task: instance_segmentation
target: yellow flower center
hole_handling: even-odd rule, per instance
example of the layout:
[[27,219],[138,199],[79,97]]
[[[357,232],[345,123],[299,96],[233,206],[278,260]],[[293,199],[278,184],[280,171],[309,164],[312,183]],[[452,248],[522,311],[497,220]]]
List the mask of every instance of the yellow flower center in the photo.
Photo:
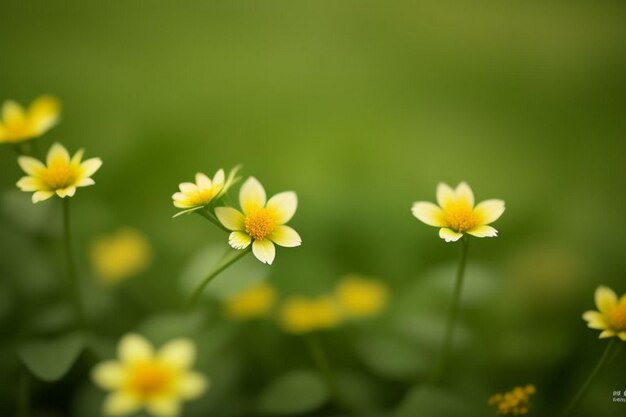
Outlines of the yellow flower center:
[[74,184],[77,182],[78,173],[76,168],[62,161],[50,163],[52,164],[41,172],[41,179],[51,190],[62,189]]
[[244,224],[246,233],[256,240],[262,240],[269,236],[275,229],[277,225],[276,216],[272,210],[265,208],[261,208],[252,212],[245,217]]
[[472,208],[465,204],[458,204],[451,207],[447,207],[444,211],[444,221],[450,229],[459,232],[463,232],[472,229],[478,225],[478,220]]
[[621,304],[616,306],[611,310],[607,314],[609,320],[612,326],[615,330],[620,331],[626,330],[626,305]]
[[169,389],[173,379],[172,370],[161,364],[155,361],[136,363],[131,370],[127,383],[128,390],[138,396],[144,398],[163,393]]

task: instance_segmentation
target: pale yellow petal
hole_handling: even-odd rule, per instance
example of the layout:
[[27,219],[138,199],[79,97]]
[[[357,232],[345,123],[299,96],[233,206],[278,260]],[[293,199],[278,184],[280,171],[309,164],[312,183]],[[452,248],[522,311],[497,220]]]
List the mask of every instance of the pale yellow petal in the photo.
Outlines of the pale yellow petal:
[[211,187],[212,186],[212,182],[208,176],[202,173],[198,172],[195,177],[197,187],[200,189],[207,189]]
[[25,172],[29,175],[37,177],[45,168],[45,165],[40,161],[34,158],[27,156],[19,156],[18,159],[18,163],[21,168]]
[[99,158],[91,158],[82,162],[81,166],[84,172],[83,173],[84,176],[89,177],[95,173],[102,165],[102,160]]
[[496,229],[492,227],[487,225],[482,225],[484,226],[478,226],[471,229],[465,232],[476,237],[496,237],[498,233]]
[[225,174],[223,169],[219,169],[216,173],[213,178],[213,185],[217,187],[220,189],[224,186],[225,180]]
[[122,385],[124,378],[124,369],[121,363],[113,360],[109,360],[101,363],[94,367],[91,373],[91,377],[95,384],[106,390],[116,390]]
[[79,149],[74,155],[71,159],[70,164],[75,165],[80,165],[82,158],[84,154],[84,149]]
[[413,204],[412,213],[417,219],[426,224],[431,226],[440,227],[445,227],[446,225],[444,218],[443,212],[441,208],[434,204],[429,202],[417,202]]
[[261,240],[256,240],[252,243],[252,247],[253,253],[257,259],[266,264],[271,265],[275,257],[275,246],[271,241],[267,239]]
[[16,102],[11,100],[8,100],[4,102],[2,109],[2,114],[3,124],[9,129],[13,128],[17,128],[21,126],[25,123],[26,119],[26,115],[24,110],[22,106]]
[[275,243],[280,246],[285,247],[295,247],[301,245],[302,241],[298,233],[292,228],[288,226],[284,225],[278,225],[274,230],[268,238]]
[[229,236],[229,245],[235,249],[239,250],[244,249],[249,246],[252,240],[250,236],[246,233],[241,231],[232,231]]
[[616,333],[612,330],[605,330],[600,333],[599,338],[606,338],[616,336]]
[[230,187],[237,181],[239,180],[239,177],[235,177],[237,173],[241,167],[240,165],[237,165],[230,171],[228,177],[225,182],[219,194],[219,196],[220,196],[227,192]]
[[436,197],[438,205],[443,208],[455,203],[456,199],[456,195],[454,190],[446,183],[439,183],[437,187],[436,193]]
[[47,156],[47,160],[46,162],[48,166],[56,163],[60,163],[69,164],[70,162],[70,156],[67,150],[64,146],[57,142],[53,144],[48,152]]
[[38,98],[29,106],[28,115],[28,121],[31,131],[36,135],[40,135],[58,123],[60,111],[60,103],[56,98],[49,96],[43,96]]
[[196,398],[200,396],[208,389],[209,383],[205,376],[197,372],[187,372],[181,377],[179,389],[179,393],[183,399],[192,399]]
[[137,397],[128,394],[121,391],[111,393],[106,397],[103,406],[103,411],[106,416],[125,416],[133,413],[137,411],[141,408],[141,404]]
[[180,191],[187,194],[192,193],[198,192],[198,188],[196,184],[188,182],[184,182],[184,183],[179,184],[179,187]]
[[35,203],[46,200],[50,198],[56,194],[52,191],[36,191],[32,196],[32,202]]
[[81,187],[90,186],[95,184],[95,182],[93,179],[89,178],[84,178],[78,182],[77,186]]
[[146,405],[146,407],[149,413],[156,417],[174,417],[180,415],[181,409],[180,402],[175,398],[171,398],[165,397],[163,398],[156,398],[149,401]]
[[611,289],[605,286],[601,286],[596,289],[595,294],[595,300],[596,306],[601,313],[605,315],[613,308],[617,305],[617,296],[615,292]]
[[469,185],[465,182],[461,182],[457,187],[455,191],[457,203],[466,205],[470,207],[474,207],[474,195],[472,190]]
[[158,353],[158,358],[166,362],[172,366],[181,369],[185,369],[191,366],[195,359],[196,355],[196,349],[194,344],[190,339],[182,338],[170,341],[161,347]]
[[64,188],[56,190],[56,193],[59,197],[64,198],[67,196],[71,197],[74,196],[74,195],[76,191],[76,187],[74,186]]
[[618,337],[623,341],[626,341],[626,331],[622,331],[618,333]]
[[264,188],[257,179],[253,177],[249,177],[244,183],[241,188],[239,198],[241,207],[245,215],[249,213],[265,206],[266,202],[266,194]]
[[459,240],[463,235],[462,233],[459,233],[452,230],[448,228],[441,228],[439,231],[439,236],[447,242],[454,242]]
[[596,311],[588,311],[583,314],[583,319],[587,321],[588,327],[595,329],[606,329],[610,326],[605,316],[600,313]]
[[149,341],[141,335],[133,333],[129,333],[122,338],[118,345],[118,358],[123,362],[133,362],[150,359],[154,357],[154,351],[153,347]]
[[502,215],[505,210],[505,205],[504,201],[497,199],[490,199],[482,202],[477,205],[474,210],[474,214],[480,219],[481,224],[489,224],[495,221]]
[[32,177],[28,176],[23,176],[17,183],[18,188],[22,191],[29,192],[40,190],[44,188],[44,185],[39,178]]
[[286,224],[294,215],[297,208],[297,196],[295,192],[287,191],[289,192],[282,192],[271,197],[267,203],[267,208],[272,210],[276,216],[276,220],[278,224]]
[[222,224],[225,227],[229,230],[234,231],[244,230],[244,217],[242,213],[237,210],[230,207],[215,207],[215,214],[218,219]]

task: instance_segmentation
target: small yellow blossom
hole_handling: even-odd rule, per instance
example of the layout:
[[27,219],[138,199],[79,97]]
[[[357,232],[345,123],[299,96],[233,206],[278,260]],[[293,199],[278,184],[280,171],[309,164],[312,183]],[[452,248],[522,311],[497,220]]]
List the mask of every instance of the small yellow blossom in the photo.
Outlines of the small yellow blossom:
[[524,387],[518,386],[508,392],[495,394],[488,400],[488,404],[495,407],[497,415],[523,415],[528,413],[529,409],[530,396],[534,394],[537,391],[533,385],[529,384]]
[[385,308],[388,298],[388,291],[386,286],[379,280],[362,277],[355,275],[348,275],[341,280],[337,286],[335,293],[337,301],[342,312],[348,316],[355,317],[365,317],[375,315]]
[[134,413],[144,408],[152,415],[160,417],[173,417],[181,414],[181,402],[199,397],[207,390],[208,382],[204,375],[190,370],[196,356],[195,345],[189,339],[178,339],[168,342],[156,352],[153,347],[144,337],[133,333],[123,336],[118,345],[118,360],[108,360],[97,365],[92,372],[93,382],[105,390],[112,391],[106,398],[103,407],[104,415],[121,416]]
[[150,264],[152,257],[152,250],[149,242],[142,233],[137,230],[131,228],[125,227],[108,236],[103,236],[93,242],[90,253],[91,261],[94,270],[99,279],[108,284],[114,284],[138,273],[142,271]]
[[266,193],[263,187],[256,178],[250,177],[241,187],[239,199],[243,213],[230,207],[216,207],[215,213],[220,222],[228,229],[232,231],[229,237],[229,243],[231,247],[241,250],[247,248],[252,242],[252,250],[256,258],[265,263],[272,264],[275,257],[275,244],[285,247],[295,247],[301,245],[301,239],[298,233],[290,227],[285,225],[294,215],[297,207],[297,197],[295,193],[290,191],[277,194],[266,201]]
[[453,242],[458,240],[466,233],[478,237],[497,237],[497,230],[489,225],[495,221],[501,216],[505,209],[504,201],[496,199],[485,200],[474,207],[474,195],[469,185],[462,181],[455,190],[441,182],[437,188],[437,200],[438,206],[429,202],[414,202],[412,209],[413,215],[425,224],[440,228],[439,236],[447,242]]
[[197,173],[195,177],[196,183],[186,182],[179,184],[179,192],[174,193],[172,196],[174,206],[185,210],[178,213],[175,216],[193,211],[205,206],[225,194],[228,190],[238,179],[235,177],[239,167],[234,167],[226,180],[223,168],[218,170],[212,179],[202,173]]
[[242,320],[267,316],[271,310],[276,300],[276,292],[273,287],[266,283],[261,284],[236,295],[226,300],[224,305],[227,315],[232,318],[238,320]]
[[595,292],[595,301],[598,311],[588,311],[583,314],[583,318],[587,321],[589,327],[595,329],[602,330],[599,336],[601,338],[606,338],[615,336],[619,337],[622,341],[626,341],[626,294],[622,295],[619,299],[613,290],[604,286],[599,286]]
[[342,321],[341,313],[334,299],[327,296],[316,298],[309,298],[296,296],[286,300],[281,309],[279,315],[280,326],[286,331],[290,333],[301,334],[311,332],[317,330],[327,329],[335,327]]
[[56,98],[49,96],[41,96],[31,103],[27,110],[15,101],[9,100],[5,101],[2,107],[2,118],[0,121],[0,143],[15,143],[31,139],[42,135],[58,123],[60,112],[60,104]]
[[32,198],[33,204],[48,199],[55,194],[62,198],[71,197],[75,194],[77,187],[91,186],[95,183],[91,177],[102,165],[100,158],[91,158],[82,162],[83,151],[82,149],[75,153],[71,159],[67,149],[58,143],[54,143],[48,152],[46,164],[34,158],[27,156],[20,156],[18,160],[19,166],[29,175],[22,177],[16,185],[24,192],[34,192]]

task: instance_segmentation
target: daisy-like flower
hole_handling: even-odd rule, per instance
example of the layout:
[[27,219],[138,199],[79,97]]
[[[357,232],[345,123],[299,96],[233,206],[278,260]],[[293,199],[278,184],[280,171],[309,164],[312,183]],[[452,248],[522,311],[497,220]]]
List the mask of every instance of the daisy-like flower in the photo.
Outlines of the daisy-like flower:
[[156,351],[145,338],[137,334],[127,334],[118,343],[118,360],[108,360],[97,365],[92,372],[92,378],[96,385],[111,392],[106,398],[103,407],[104,414],[112,416],[121,416],[134,413],[144,408],[152,415],[160,417],[169,417],[178,416],[181,412],[181,402],[199,397],[207,390],[208,382],[203,374],[189,370],[196,356],[195,346],[189,339],[176,339],[169,342]]
[[18,161],[19,165],[27,175],[23,177],[17,182],[17,186],[24,192],[34,192],[32,199],[33,203],[49,199],[55,194],[62,198],[71,197],[75,194],[77,187],[91,186],[95,183],[91,176],[102,166],[101,158],[93,158],[82,161],[83,153],[82,149],[75,153],[71,158],[67,150],[60,143],[54,143],[48,152],[46,164],[34,158],[27,156],[19,156]]
[[474,195],[469,185],[462,181],[455,189],[444,183],[438,185],[436,194],[438,205],[428,202],[414,202],[412,209],[413,215],[419,220],[428,225],[440,228],[439,236],[447,242],[453,242],[459,240],[465,233],[478,237],[497,237],[497,230],[489,225],[495,221],[501,216],[505,209],[504,201],[496,199],[486,200],[474,206]]
[[301,239],[298,233],[290,227],[285,225],[293,216],[297,208],[297,197],[295,193],[290,191],[277,194],[267,200],[265,190],[256,178],[251,177],[241,186],[239,198],[243,213],[230,207],[216,207],[215,213],[220,222],[228,229],[232,231],[229,237],[230,246],[239,250],[245,249],[252,243],[252,250],[256,258],[265,263],[272,264],[275,257],[275,244],[285,247],[295,247],[301,245]]
[[495,407],[497,415],[524,415],[528,413],[529,409],[530,398],[537,391],[533,384],[529,384],[524,387],[516,386],[510,391],[503,393],[498,393],[489,398],[488,404]]
[[42,135],[58,123],[60,112],[60,104],[56,98],[48,96],[41,96],[31,103],[28,109],[24,109],[21,105],[14,101],[10,100],[5,101],[2,107],[2,118],[0,121],[0,143],[16,143],[31,139]]
[[211,203],[211,202],[225,194],[228,190],[238,179],[235,177],[239,167],[237,166],[230,171],[227,180],[223,169],[218,170],[212,179],[202,173],[197,173],[195,177],[196,183],[186,182],[179,184],[179,192],[174,193],[172,196],[174,206],[179,208],[186,209],[173,216],[175,217],[182,214],[194,211]]
[[615,336],[619,337],[622,341],[626,341],[626,294],[622,295],[619,299],[613,290],[604,286],[599,286],[595,292],[595,301],[598,311],[588,311],[583,314],[583,318],[587,321],[588,327],[595,329],[602,330],[599,336],[601,338],[606,338]]

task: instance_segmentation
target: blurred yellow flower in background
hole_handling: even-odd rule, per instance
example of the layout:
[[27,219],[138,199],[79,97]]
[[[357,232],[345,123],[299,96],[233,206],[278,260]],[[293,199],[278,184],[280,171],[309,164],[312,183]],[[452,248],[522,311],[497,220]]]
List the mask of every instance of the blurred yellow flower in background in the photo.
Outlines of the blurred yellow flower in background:
[[290,191],[277,194],[267,200],[265,190],[256,178],[250,177],[241,187],[239,198],[243,213],[233,208],[227,207],[216,207],[215,213],[220,222],[228,229],[232,231],[229,237],[229,245],[237,250],[246,249],[252,242],[252,250],[256,258],[264,263],[271,264],[275,257],[275,244],[285,247],[295,247],[301,245],[301,239],[298,233],[290,227],[285,225],[295,214],[297,207],[297,197],[295,193]]
[[588,311],[583,314],[583,318],[587,321],[589,327],[594,329],[603,330],[598,337],[603,338],[616,336],[626,342],[626,294],[622,295],[619,299],[613,290],[604,286],[599,286],[595,292],[595,301],[598,311]]
[[315,298],[308,298],[300,296],[294,296],[285,301],[279,313],[279,321],[282,328],[289,333],[301,334],[311,332],[317,330],[327,329],[335,327],[341,322],[342,318],[341,313],[334,299],[330,297],[326,296]]
[[453,242],[458,240],[466,233],[478,237],[497,237],[497,230],[489,225],[500,217],[505,209],[504,201],[496,199],[485,200],[474,207],[474,195],[468,184],[461,182],[455,190],[445,183],[438,184],[436,196],[438,205],[428,202],[415,202],[412,207],[412,213],[419,220],[428,225],[440,228],[439,236],[447,242]]
[[95,183],[91,176],[102,166],[101,158],[91,158],[82,162],[83,151],[82,149],[75,153],[71,160],[67,149],[58,143],[54,143],[48,152],[45,165],[37,159],[27,156],[19,156],[18,161],[19,165],[28,175],[23,177],[17,182],[17,186],[24,192],[34,192],[32,198],[33,204],[48,199],[55,194],[62,198],[71,197],[75,194],[77,187],[91,186]]
[[264,282],[256,286],[233,296],[225,301],[224,307],[228,316],[237,320],[242,320],[267,316],[273,308],[276,298],[276,290],[267,283]]
[[103,410],[104,414],[112,416],[121,416],[136,412],[144,408],[152,415],[162,417],[173,417],[181,414],[181,402],[199,397],[207,390],[208,382],[204,375],[190,370],[196,355],[195,345],[189,339],[178,339],[168,342],[156,352],[153,347],[145,338],[137,334],[127,334],[120,341],[118,347],[118,360],[108,360],[97,365],[92,372],[92,378],[96,385],[111,392],[105,399]]
[[91,244],[90,256],[92,267],[95,272],[97,277],[103,282],[109,284],[114,284],[125,279],[137,274],[146,269],[152,260],[152,249],[150,243],[140,231],[129,227],[124,227],[109,235],[100,237]]
[[60,116],[60,103],[56,98],[49,96],[41,96],[32,102],[28,109],[24,109],[20,104],[14,101],[10,100],[5,101],[2,107],[2,118],[0,121],[0,143],[15,143],[31,139],[42,135],[57,124]]
[[235,177],[239,167],[235,167],[230,172],[226,180],[223,168],[218,170],[212,179],[202,173],[197,173],[195,177],[196,183],[186,182],[179,184],[179,192],[172,194],[173,203],[175,207],[187,209],[176,214],[175,217],[181,214],[186,213],[210,204],[213,200],[220,197],[227,192],[230,187],[239,179]]
[[495,394],[488,400],[488,404],[495,407],[498,415],[523,415],[528,413],[529,409],[530,396],[536,392],[534,385],[529,384],[524,387],[518,386],[508,392]]
[[382,311],[387,304],[388,298],[388,289],[380,280],[354,275],[348,275],[341,279],[336,288],[335,295],[340,308],[345,315],[353,317],[366,317],[374,315]]

